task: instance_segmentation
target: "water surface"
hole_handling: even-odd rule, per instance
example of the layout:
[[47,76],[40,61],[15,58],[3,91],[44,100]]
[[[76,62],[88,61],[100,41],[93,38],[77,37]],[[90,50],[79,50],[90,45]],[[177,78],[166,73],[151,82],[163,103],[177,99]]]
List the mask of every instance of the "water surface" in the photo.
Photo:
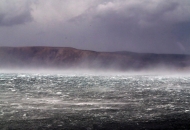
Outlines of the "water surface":
[[[183,118],[185,120],[189,119],[190,111],[190,76],[151,75],[115,75],[71,74],[38,74],[2,73],[0,76],[0,122],[1,120],[0,128],[6,129],[17,128],[25,128],[38,129],[43,127],[43,129],[54,129],[52,128],[61,129],[71,129],[73,125],[77,128],[86,129],[104,129],[108,127],[103,124],[105,123],[114,128],[127,129],[124,127],[141,129],[150,128],[146,125],[156,121],[167,121],[168,116],[172,120],[176,120],[177,125],[179,117],[184,129],[189,128],[188,123],[184,124]],[[125,125],[121,127],[122,125],[117,123],[134,124],[129,126]],[[21,127],[22,123],[18,122],[25,122],[25,125]],[[138,123],[142,124],[139,127]]]

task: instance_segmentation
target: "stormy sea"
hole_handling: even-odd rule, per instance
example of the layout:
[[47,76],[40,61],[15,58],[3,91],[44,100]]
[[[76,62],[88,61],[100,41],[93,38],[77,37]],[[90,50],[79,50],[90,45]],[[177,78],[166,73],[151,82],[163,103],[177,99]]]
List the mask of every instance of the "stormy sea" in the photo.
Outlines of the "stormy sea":
[[77,74],[68,73],[56,74],[34,73],[0,73],[0,129],[3,130],[124,130],[175,129],[183,130],[190,129],[190,76],[186,75],[180,75],[132,74],[91,74],[87,73]]

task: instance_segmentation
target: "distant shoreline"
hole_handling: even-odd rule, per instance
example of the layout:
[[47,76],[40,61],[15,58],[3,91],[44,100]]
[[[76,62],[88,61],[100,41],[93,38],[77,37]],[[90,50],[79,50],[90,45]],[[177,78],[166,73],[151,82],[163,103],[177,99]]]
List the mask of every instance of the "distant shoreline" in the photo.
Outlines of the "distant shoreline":
[[131,71],[154,70],[160,69],[167,70],[177,70],[184,71],[190,70],[190,55],[176,54],[161,54],[141,53],[137,53],[124,51],[118,52],[99,52],[87,50],[81,50],[69,47],[46,47],[41,46],[37,47],[0,47],[0,67],[1,69],[5,68],[9,69],[10,68],[18,68],[23,69],[37,68],[42,69],[40,68],[67,69],[76,69],[81,70],[85,69],[94,70],[103,70],[108,71],[112,70],[123,71]]

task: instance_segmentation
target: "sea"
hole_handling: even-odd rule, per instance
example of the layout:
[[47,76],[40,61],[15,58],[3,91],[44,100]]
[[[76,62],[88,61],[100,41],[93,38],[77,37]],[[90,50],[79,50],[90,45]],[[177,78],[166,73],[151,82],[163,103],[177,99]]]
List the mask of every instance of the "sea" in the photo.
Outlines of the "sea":
[[190,75],[144,74],[113,74],[74,73],[56,73],[52,74],[42,73],[0,73],[0,130],[80,130],[125,130],[174,129],[190,129]]

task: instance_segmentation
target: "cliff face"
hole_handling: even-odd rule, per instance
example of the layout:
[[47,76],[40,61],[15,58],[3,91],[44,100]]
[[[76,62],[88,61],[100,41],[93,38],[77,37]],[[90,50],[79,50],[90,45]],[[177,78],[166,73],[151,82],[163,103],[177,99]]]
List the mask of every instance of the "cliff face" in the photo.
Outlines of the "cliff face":
[[117,69],[122,70],[135,69],[153,68],[162,65],[170,67],[171,66],[176,67],[181,69],[186,68],[190,66],[190,55],[186,55],[152,54],[145,54],[126,52],[99,52],[83,50],[80,50],[72,48],[62,47],[64,48],[52,47],[0,47],[0,68],[9,67],[42,67],[65,68],[87,68],[92,69],[90,68],[111,69]]

